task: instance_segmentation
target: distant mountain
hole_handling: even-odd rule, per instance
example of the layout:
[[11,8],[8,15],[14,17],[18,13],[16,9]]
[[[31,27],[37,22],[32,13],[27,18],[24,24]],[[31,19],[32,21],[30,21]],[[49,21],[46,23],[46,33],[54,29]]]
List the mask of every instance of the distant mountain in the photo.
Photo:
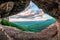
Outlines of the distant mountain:
[[[56,18],[59,18],[60,16],[60,1],[58,0],[32,0],[34,3],[44,10],[44,12],[45,12],[51,15]],[[21,11],[22,11],[26,8],[29,3],[30,0],[1,0],[0,3],[0,5],[6,2],[11,1],[15,3],[13,4],[15,4],[13,8],[9,13],[9,15],[5,12],[2,10],[3,11],[0,10],[1,11],[0,16],[4,14],[8,15],[7,16],[15,14],[16,14]],[[5,17],[6,17],[6,16],[2,16]],[[4,12],[4,13],[3,14],[3,12]],[[2,14],[1,15],[1,13],[2,13]]]

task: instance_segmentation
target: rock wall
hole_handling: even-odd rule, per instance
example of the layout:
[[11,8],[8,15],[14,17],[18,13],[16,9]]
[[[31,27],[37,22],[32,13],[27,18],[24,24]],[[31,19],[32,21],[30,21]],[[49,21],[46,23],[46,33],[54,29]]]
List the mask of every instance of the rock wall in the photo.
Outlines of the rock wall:
[[33,2],[35,2],[38,6],[44,10],[44,12],[45,12],[56,18],[60,18],[60,0],[33,0]]
[[1,17],[6,17],[10,15],[17,14],[19,12],[23,11],[29,2],[28,2],[25,0],[1,0],[0,3],[0,17],[3,18]]
[[[0,25],[0,40],[58,40],[58,33],[57,26],[56,25],[50,26],[50,27],[45,29],[40,32],[35,33],[29,32],[25,32],[18,29],[14,27],[6,26],[4,26]],[[1,37],[1,35],[2,35],[2,36]]]

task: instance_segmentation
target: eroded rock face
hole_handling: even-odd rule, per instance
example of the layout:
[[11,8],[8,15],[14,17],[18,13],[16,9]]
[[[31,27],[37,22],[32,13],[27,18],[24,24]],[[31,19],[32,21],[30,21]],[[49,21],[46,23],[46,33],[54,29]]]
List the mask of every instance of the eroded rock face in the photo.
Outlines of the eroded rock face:
[[[57,26],[56,25],[50,26],[50,27],[43,30],[41,32],[38,32],[38,33],[25,32],[18,29],[14,27],[9,27],[9,26],[2,26],[1,24],[0,27],[1,30],[0,31],[1,32],[0,35],[3,35],[3,37],[2,36],[0,36],[1,40],[4,40],[2,38],[5,38],[5,35],[7,37],[6,40],[8,39],[8,40],[58,40],[58,30],[57,30]],[[2,32],[1,31],[2,31]]]
[[33,0],[33,2],[35,2],[38,6],[44,10],[44,12],[45,12],[56,18],[60,18],[59,16],[60,14],[60,1],[58,0]]
[[14,5],[14,2],[7,2],[0,4],[0,12],[1,18],[4,17],[8,16],[10,11],[11,11]]
[[2,3],[0,6],[0,10],[3,11],[1,10],[8,12],[6,11],[11,11],[14,5],[14,2],[4,2],[6,3]]
[[8,40],[7,36],[5,34],[1,29],[0,31],[0,40]]
[[0,16],[1,18],[6,17],[11,15],[16,14],[19,12],[20,12],[25,9],[25,8],[29,2],[28,2],[25,0],[1,0],[0,3]]

